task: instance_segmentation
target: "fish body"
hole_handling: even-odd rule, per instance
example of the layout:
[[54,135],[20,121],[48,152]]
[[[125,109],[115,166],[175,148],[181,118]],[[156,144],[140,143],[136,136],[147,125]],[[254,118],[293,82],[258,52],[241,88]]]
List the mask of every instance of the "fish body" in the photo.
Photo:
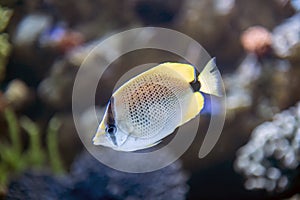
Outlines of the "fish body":
[[105,113],[93,140],[94,144],[109,147],[121,151],[133,151],[148,148],[157,144],[164,138],[172,133],[178,127],[192,119],[198,115],[204,106],[204,98],[200,91],[219,96],[221,96],[220,84],[217,78],[218,71],[213,60],[211,60],[199,75],[192,65],[179,63],[163,63],[131,79],[114,92],[107,105]]

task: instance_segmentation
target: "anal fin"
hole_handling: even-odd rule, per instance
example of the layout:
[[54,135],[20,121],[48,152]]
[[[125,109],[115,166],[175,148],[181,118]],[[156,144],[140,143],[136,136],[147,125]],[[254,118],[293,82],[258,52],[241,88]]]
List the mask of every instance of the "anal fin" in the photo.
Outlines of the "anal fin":
[[147,146],[146,148],[149,148],[157,145],[163,141],[161,140],[158,141]]
[[203,108],[204,104],[204,99],[203,95],[199,92],[194,92],[190,100],[188,107],[186,111],[183,111],[183,117],[180,125],[181,125],[189,121],[198,115]]

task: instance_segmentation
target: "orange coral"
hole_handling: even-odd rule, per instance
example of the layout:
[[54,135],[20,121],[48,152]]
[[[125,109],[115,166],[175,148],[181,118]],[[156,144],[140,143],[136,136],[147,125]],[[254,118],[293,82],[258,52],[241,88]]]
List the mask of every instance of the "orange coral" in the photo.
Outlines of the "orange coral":
[[272,35],[266,28],[259,26],[253,26],[244,31],[242,35],[241,36],[241,41],[242,45],[247,52],[254,53],[259,56],[262,56],[269,52],[270,48],[271,50],[272,39]]

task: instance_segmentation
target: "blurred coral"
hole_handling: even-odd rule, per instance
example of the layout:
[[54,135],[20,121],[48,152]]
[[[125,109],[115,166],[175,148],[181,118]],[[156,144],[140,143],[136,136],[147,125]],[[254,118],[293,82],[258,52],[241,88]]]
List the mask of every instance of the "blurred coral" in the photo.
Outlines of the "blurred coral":
[[16,80],[12,80],[8,85],[4,94],[9,104],[16,110],[24,109],[24,107],[28,106],[33,100],[34,98],[33,93],[26,84],[22,81],[18,79],[14,79]]
[[34,45],[35,42],[37,42],[38,38],[47,28],[51,26],[52,20],[50,16],[44,14],[38,13],[33,13],[35,14],[30,14],[23,17],[23,18],[19,23],[14,33],[12,41],[16,48],[22,48],[22,46],[28,47]]
[[[250,1],[246,0],[204,0],[200,1],[196,0],[186,0],[183,4],[181,11],[177,19],[178,29],[183,32],[194,38],[210,52],[214,52],[214,56],[229,66],[236,63],[237,59],[242,56],[242,49],[240,43],[237,39],[243,31],[252,26],[259,25],[271,30],[285,18],[293,14],[290,8],[284,7],[274,0],[265,0],[267,1],[254,0]],[[259,14],[256,14],[255,11],[259,11]]]
[[76,73],[78,69],[77,67],[70,63],[65,59],[57,61],[53,64],[52,68],[48,77],[47,77],[39,84],[37,92],[39,97],[41,98],[43,102],[56,109],[68,108],[71,104],[72,88]]
[[254,130],[248,143],[239,150],[237,154],[237,158],[235,163],[235,167],[238,172],[244,175],[246,179],[245,186],[248,190],[259,189],[264,189],[274,194],[286,191],[293,187],[299,179],[300,153],[299,148],[300,150],[300,103],[295,107],[291,108],[275,115],[272,122],[266,122],[260,125]]
[[[244,32],[240,38],[244,48],[248,53],[235,72],[224,76],[224,80],[228,98],[228,107],[229,113],[234,110],[254,110],[264,120],[268,119],[279,110],[286,108],[295,103],[300,97],[297,89],[300,83],[300,79],[296,78],[300,75],[298,68],[297,60],[299,56],[299,52],[295,51],[297,45],[298,31],[298,21],[299,13],[273,29],[272,33],[260,26],[251,27]],[[283,59],[284,56],[288,59]]]
[[[100,51],[90,53],[93,48],[115,33],[144,25],[168,27],[186,34],[196,40],[212,55],[217,58],[218,67],[223,75],[227,93],[227,113],[226,122],[220,140],[211,153],[204,159],[198,159],[197,155],[209,122],[209,105],[207,115],[202,115],[197,137],[188,152],[183,155],[182,161],[186,170],[191,173],[190,192],[189,199],[263,199],[262,193],[245,192],[238,175],[233,172],[232,164],[235,152],[248,138],[251,132],[258,124],[271,119],[274,114],[293,105],[300,100],[299,88],[300,84],[299,15],[299,0],[165,0],[132,0],[128,1],[110,0],[32,0],[1,0],[3,4],[14,10],[14,16],[8,8],[0,8],[0,180],[0,193],[6,190],[9,178],[16,177],[10,186],[9,199],[134,199],[184,199],[188,189],[186,182],[187,178],[179,162],[159,171],[145,174],[129,174],[116,171],[104,166],[85,152],[78,157],[72,166],[70,174],[55,178],[55,173],[61,174],[68,170],[76,155],[82,150],[82,145],[75,128],[72,116],[72,92],[75,76],[82,63],[95,66],[103,74],[101,81],[93,69],[85,70],[85,80],[79,85],[84,97],[90,82],[99,82],[95,97],[96,113],[99,117],[115,85],[123,75],[136,66],[147,63],[170,61],[185,61],[177,56],[165,51],[146,49],[131,52],[115,60],[115,56],[127,47],[127,41],[116,39]],[[242,170],[252,170],[258,173],[255,167],[260,165],[265,168],[265,174],[257,177],[253,174],[247,183],[247,187],[261,186],[275,194],[288,190],[296,176],[287,164],[289,152],[281,158],[275,153],[266,158],[265,148],[258,142],[276,143],[269,132],[281,126],[279,133],[274,133],[280,145],[287,144],[289,150],[299,156],[291,146],[291,141],[295,141],[296,132],[288,136],[284,134],[292,125],[282,122],[289,119],[293,112],[289,110],[286,118],[274,121],[260,129],[268,134],[259,137],[261,141],[249,142],[248,146],[260,148],[257,154],[264,154],[260,161],[253,160]],[[99,123],[94,117],[94,106],[82,104],[77,106],[81,114],[80,125],[86,136],[93,135]],[[151,44],[153,35],[149,34],[144,41],[143,32],[135,40]],[[107,154],[115,163],[124,159]],[[288,183],[286,189],[280,190],[286,179]],[[228,182],[233,183],[228,187],[223,186]],[[114,59],[108,68],[105,66]]]
[[[273,59],[265,58],[260,59],[254,54],[248,54],[235,72],[224,76],[224,80],[227,96],[227,105],[228,117],[229,119],[236,114],[237,114],[247,111],[249,116],[255,114],[256,121],[262,121],[270,119],[278,110],[286,108],[295,103],[295,99],[298,99],[298,93],[296,93],[289,80],[295,79],[292,77],[299,75],[296,66],[292,66],[288,61],[279,59],[271,58]],[[294,80],[295,85],[298,85],[299,81],[298,79]],[[244,114],[246,117],[246,113],[242,113]]]
[[272,42],[272,34],[265,28],[261,26],[253,26],[244,31],[241,37],[241,42],[245,50],[251,53],[255,53],[256,55],[261,56],[267,53],[270,49]]
[[52,48],[52,49],[62,53],[66,53],[74,48],[79,46],[83,44],[84,42],[84,36],[80,32],[72,30],[72,29],[65,28],[61,26],[57,26],[48,31],[43,32],[39,40],[41,46],[45,48],[45,47]]
[[300,59],[300,55],[299,57],[300,51],[300,15],[299,13],[286,20],[273,30],[273,47],[278,56],[292,60],[297,60],[299,63]]

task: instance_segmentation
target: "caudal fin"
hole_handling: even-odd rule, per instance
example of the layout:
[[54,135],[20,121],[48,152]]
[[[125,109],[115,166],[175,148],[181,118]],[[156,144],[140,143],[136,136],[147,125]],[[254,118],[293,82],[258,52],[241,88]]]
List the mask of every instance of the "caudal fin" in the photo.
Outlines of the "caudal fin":
[[215,58],[212,58],[207,64],[203,70],[198,77],[198,79],[201,84],[201,86],[200,91],[205,93],[221,97],[222,95],[223,97],[222,87],[221,76],[219,72],[215,63]]

